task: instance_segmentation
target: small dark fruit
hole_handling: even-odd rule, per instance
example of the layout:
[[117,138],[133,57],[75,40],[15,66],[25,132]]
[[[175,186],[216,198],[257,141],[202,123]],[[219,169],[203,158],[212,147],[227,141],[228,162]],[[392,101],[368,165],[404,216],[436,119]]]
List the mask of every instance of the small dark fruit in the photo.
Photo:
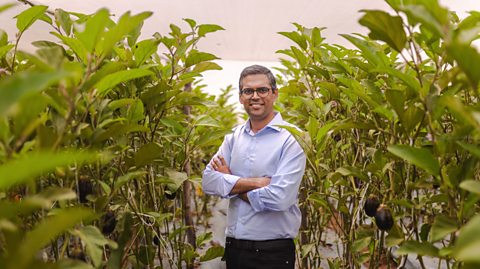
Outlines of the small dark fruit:
[[102,232],[104,235],[108,235],[112,233],[114,230],[116,226],[117,222],[115,214],[113,211],[108,211],[103,215],[102,220]]
[[87,197],[88,195],[93,194],[93,185],[91,181],[87,179],[80,179],[78,182],[78,193],[79,199],[81,203],[86,203],[88,202]]
[[176,192],[174,192],[170,191],[166,186],[164,189],[164,191],[165,197],[170,200],[174,200],[176,197]]
[[364,206],[364,210],[367,216],[372,217],[374,217],[380,204],[380,202],[376,195],[370,195],[366,200]]
[[383,231],[387,231],[391,229],[393,226],[393,218],[390,210],[386,205],[382,204],[381,204],[377,210],[375,216],[375,221],[378,228]]
[[153,238],[153,241],[154,245],[159,246],[160,245],[160,241],[159,237],[155,235]]

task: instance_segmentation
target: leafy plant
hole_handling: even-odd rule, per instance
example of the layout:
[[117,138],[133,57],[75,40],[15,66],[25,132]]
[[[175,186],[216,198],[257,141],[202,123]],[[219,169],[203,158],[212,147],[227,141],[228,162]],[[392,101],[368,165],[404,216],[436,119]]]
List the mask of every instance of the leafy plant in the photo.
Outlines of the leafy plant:
[[[152,13],[146,12],[133,15],[128,11],[114,22],[106,8],[87,15],[58,9],[53,13],[45,6],[32,6],[16,16],[18,32],[14,44],[9,44],[3,31],[0,46],[0,67],[2,71],[0,83],[0,200],[2,211],[0,218],[0,264],[6,268],[28,268],[39,266],[57,268],[76,266],[80,268],[112,268],[165,266],[193,268],[195,262],[217,258],[223,250],[217,247],[201,250],[196,246],[195,219],[200,223],[199,206],[195,200],[198,176],[203,166],[202,159],[212,154],[221,134],[225,134],[236,120],[233,114],[218,112],[231,108],[225,103],[226,93],[217,99],[201,92],[202,86],[196,84],[203,71],[222,69],[214,61],[217,57],[197,49],[196,44],[209,33],[224,29],[217,25],[199,24],[190,19],[185,19],[187,31],[175,25],[170,25],[170,33],[163,35],[156,33],[150,39],[138,40],[143,23]],[[49,23],[57,41],[34,41],[37,51],[33,54],[17,50],[22,34],[39,20]],[[173,193],[179,193],[172,201],[165,196]],[[39,252],[43,258],[34,259]]]
[[[278,108],[293,122],[306,129],[305,134],[295,133],[307,155],[307,170],[302,192],[304,222],[300,243],[304,268],[316,268],[321,266],[319,248],[311,248],[312,242],[325,242],[325,233],[334,230],[342,247],[338,255],[343,258],[341,267],[357,268],[368,260],[369,268],[375,268],[387,247],[387,262],[392,260],[400,266],[406,262],[407,254],[416,254],[421,267],[425,268],[422,257],[428,256],[453,267],[474,267],[478,261],[472,256],[457,255],[460,247],[463,253],[475,252],[473,245],[458,242],[458,230],[463,230],[478,212],[478,146],[479,128],[475,116],[478,112],[478,76],[473,62],[479,55],[470,42],[478,38],[478,16],[474,11],[462,21],[435,1],[402,1],[388,0],[394,14],[379,10],[365,10],[359,22],[370,30],[368,37],[357,35],[341,35],[356,47],[352,49],[325,43],[320,28],[307,28],[295,23],[296,31],[281,34],[293,41],[296,45],[278,52],[290,58],[281,60],[284,68],[278,69],[285,75]],[[392,210],[394,225],[385,238],[360,211],[369,195],[375,195]],[[396,258],[390,254],[391,248],[399,246]],[[328,266],[337,268],[333,262]]]

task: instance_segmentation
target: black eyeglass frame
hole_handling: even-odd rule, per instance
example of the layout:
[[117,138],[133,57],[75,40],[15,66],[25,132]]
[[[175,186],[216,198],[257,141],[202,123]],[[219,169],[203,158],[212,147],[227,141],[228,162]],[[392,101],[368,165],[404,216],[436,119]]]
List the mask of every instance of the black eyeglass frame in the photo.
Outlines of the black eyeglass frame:
[[[268,96],[269,91],[271,90],[272,92],[273,93],[275,89],[266,87],[260,87],[256,88],[245,88],[240,91],[240,94],[245,96],[250,97],[254,96],[255,91],[259,97],[264,97]],[[251,93],[247,93],[244,91],[247,91]]]

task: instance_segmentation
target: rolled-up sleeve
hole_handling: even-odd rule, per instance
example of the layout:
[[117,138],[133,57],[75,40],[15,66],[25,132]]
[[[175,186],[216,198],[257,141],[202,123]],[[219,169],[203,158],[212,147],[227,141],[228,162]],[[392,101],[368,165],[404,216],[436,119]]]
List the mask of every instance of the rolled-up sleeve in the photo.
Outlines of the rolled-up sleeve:
[[[211,195],[221,196],[223,198],[230,198],[238,195],[230,195],[231,191],[240,177],[215,171],[211,166],[210,161],[203,172],[202,181],[202,188],[205,193]],[[228,165],[230,165],[231,153],[232,140],[233,134],[225,135],[225,138],[219,150],[212,159],[218,156],[223,156]]]
[[295,204],[298,196],[298,191],[305,169],[306,161],[306,157],[301,147],[292,135],[291,135],[285,144],[276,173],[271,177],[271,184],[265,187],[253,190],[247,193],[250,204],[255,211],[285,211]]

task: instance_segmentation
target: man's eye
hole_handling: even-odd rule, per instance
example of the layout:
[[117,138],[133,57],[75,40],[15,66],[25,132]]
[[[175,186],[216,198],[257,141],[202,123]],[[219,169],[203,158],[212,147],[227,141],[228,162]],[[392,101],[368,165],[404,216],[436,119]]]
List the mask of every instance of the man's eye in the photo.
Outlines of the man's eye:
[[260,93],[266,93],[270,90],[268,88],[264,87],[260,88],[259,88],[256,90]]
[[252,89],[245,89],[243,90],[244,94],[245,94],[249,95],[253,93],[255,91]]

